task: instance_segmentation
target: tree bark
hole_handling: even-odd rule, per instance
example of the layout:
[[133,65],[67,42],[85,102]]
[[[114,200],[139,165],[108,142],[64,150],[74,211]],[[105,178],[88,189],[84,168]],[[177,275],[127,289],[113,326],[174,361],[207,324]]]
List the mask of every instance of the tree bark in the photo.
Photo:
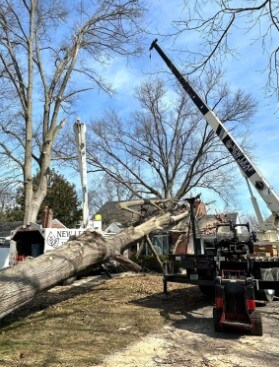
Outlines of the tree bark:
[[99,264],[124,251],[132,243],[139,240],[153,231],[161,228],[162,226],[177,222],[187,216],[188,212],[183,213],[175,216],[167,213],[159,217],[154,217],[142,224],[136,227],[130,227],[118,234],[109,238],[105,238],[100,234],[94,231],[90,230],[85,231],[82,235],[69,241],[64,245],[52,251],[33,259],[29,259],[11,268],[5,269],[0,272],[0,292],[1,296],[0,309],[0,318],[12,312],[32,299],[37,294],[56,285],[60,282],[77,274],[85,270],[94,264]]
[[112,260],[114,260],[121,265],[127,270],[129,270],[137,273],[141,271],[142,269],[142,267],[129,259],[126,257],[119,254],[114,256],[113,256]]

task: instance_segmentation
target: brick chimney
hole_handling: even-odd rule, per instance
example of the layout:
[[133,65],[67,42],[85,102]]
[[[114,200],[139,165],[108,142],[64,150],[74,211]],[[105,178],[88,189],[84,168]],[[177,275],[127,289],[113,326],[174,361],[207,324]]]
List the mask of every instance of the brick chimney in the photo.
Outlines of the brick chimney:
[[47,206],[46,205],[42,212],[41,219],[41,224],[43,228],[52,228],[53,213],[52,209]]
[[206,207],[206,206],[202,201],[198,200],[197,199],[194,203],[194,207],[195,211],[197,217],[203,216],[207,214]]

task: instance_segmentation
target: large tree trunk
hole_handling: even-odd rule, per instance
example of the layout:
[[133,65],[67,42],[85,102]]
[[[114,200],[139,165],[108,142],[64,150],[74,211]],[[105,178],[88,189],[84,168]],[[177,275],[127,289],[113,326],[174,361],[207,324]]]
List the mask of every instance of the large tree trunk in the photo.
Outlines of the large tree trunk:
[[27,260],[11,268],[6,269],[0,272],[0,292],[1,296],[0,309],[0,319],[29,301],[38,293],[54,286],[60,282],[85,270],[94,264],[99,264],[105,261],[123,251],[132,243],[139,240],[151,232],[159,229],[163,226],[180,220],[189,214],[185,212],[177,216],[173,216],[169,213],[163,215],[159,217],[155,217],[136,227],[131,227],[114,236],[107,238],[102,237],[98,232],[87,230],[79,237],[69,241],[64,245],[55,250],[42,255],[37,258]]

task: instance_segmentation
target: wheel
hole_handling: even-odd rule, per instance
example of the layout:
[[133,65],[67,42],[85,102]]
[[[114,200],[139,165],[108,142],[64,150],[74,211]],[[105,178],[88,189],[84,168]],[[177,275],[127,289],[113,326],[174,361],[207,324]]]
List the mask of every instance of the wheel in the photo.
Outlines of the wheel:
[[256,311],[253,311],[250,316],[252,321],[252,328],[251,333],[252,335],[261,336],[263,335],[262,321],[260,312]]
[[222,317],[222,312],[215,307],[213,307],[213,317],[214,331],[217,332],[223,331],[223,327],[220,325],[221,315]]

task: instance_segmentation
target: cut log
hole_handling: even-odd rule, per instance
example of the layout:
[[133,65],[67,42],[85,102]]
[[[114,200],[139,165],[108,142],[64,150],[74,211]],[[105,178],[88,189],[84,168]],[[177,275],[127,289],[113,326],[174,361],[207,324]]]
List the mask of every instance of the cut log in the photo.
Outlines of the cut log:
[[118,254],[118,255],[113,256],[112,260],[114,260],[118,263],[124,267],[124,269],[138,273],[142,270],[142,267],[129,259],[126,257],[122,255]]
[[52,251],[33,259],[28,259],[13,267],[5,269],[0,272],[0,292],[1,296],[0,309],[0,319],[31,300],[37,294],[56,285],[62,281],[75,275],[89,268],[94,264],[100,264],[104,262],[128,248],[130,244],[139,240],[153,231],[157,230],[166,225],[177,222],[187,216],[189,212],[184,212],[176,216],[167,213],[159,217],[154,217],[142,224],[136,227],[131,227],[109,238],[105,238],[95,231],[89,230],[85,231],[82,235],[69,241],[64,245]]

